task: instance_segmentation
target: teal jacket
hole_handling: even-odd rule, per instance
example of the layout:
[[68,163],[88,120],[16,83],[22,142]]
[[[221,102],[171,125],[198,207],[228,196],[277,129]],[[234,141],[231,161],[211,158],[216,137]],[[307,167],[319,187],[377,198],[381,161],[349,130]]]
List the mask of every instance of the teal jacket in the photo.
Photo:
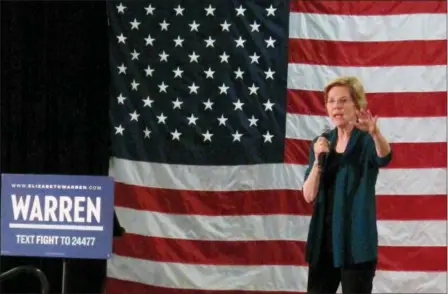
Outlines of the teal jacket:
[[[377,237],[375,187],[380,167],[386,166],[392,160],[392,152],[383,158],[378,157],[372,137],[367,133],[354,128],[343,156],[342,162],[336,177],[336,183],[332,221],[333,251],[334,267],[340,267],[349,264],[371,261],[377,259],[378,235]],[[323,233],[325,198],[325,193],[324,189],[320,189],[314,203],[314,207],[309,229],[306,251],[306,261],[312,266],[317,263],[320,252]],[[334,150],[337,139],[337,132],[335,128],[329,134],[330,148]],[[311,145],[309,157],[309,165],[306,171],[305,181],[309,175],[315,156]]]

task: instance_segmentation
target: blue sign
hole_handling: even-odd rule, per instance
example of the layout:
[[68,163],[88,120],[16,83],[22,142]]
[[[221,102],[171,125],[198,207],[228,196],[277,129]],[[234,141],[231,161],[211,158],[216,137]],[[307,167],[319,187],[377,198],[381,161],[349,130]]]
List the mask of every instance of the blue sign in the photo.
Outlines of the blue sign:
[[114,184],[112,178],[99,176],[38,175],[24,174],[2,174],[1,193],[1,255],[16,256],[27,256],[73,258],[83,258],[106,259],[110,257],[112,253],[114,194]]

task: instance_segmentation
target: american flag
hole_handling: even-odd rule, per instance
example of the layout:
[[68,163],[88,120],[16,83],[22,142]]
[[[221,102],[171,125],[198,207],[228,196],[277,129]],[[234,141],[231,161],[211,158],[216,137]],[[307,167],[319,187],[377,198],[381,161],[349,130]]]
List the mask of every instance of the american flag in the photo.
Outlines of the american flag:
[[446,190],[447,40],[446,1],[336,1],[236,0],[154,1],[109,2],[111,77],[111,114],[113,154],[110,165],[110,174],[116,181],[116,212],[128,234],[114,243],[114,255],[108,262],[106,290],[108,294],[135,293],[306,293],[307,273],[304,251],[312,207],[304,202],[301,191],[310,142],[329,125],[321,93],[326,82],[340,75],[356,75],[364,82],[368,95],[369,109],[380,117],[379,126],[394,148],[394,159],[388,167],[380,171],[377,187],[377,206],[379,241],[379,263],[374,285],[374,293],[447,293],[447,201]]

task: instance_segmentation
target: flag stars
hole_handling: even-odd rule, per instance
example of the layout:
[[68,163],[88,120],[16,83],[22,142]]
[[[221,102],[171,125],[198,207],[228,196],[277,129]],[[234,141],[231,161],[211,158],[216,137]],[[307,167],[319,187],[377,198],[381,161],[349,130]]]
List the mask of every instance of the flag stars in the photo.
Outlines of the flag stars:
[[138,58],[140,54],[141,53],[138,53],[134,48],[134,50],[131,54],[132,56],[131,60],[138,60]]
[[163,93],[161,92],[167,93],[168,84],[167,86],[162,80],[162,82],[159,86],[158,84],[159,89],[159,93]]
[[150,45],[153,46],[153,42],[155,41],[154,37],[153,39],[149,33],[148,36],[145,38],[144,39],[146,43],[146,46]]
[[204,141],[205,142],[210,141],[208,142],[212,142],[212,136],[214,135],[207,130],[207,132],[206,133],[202,133],[202,135],[204,138],[203,142]]
[[174,39],[175,45],[175,47],[179,47],[177,46],[181,47],[183,46],[182,44],[184,41],[184,39],[181,39],[179,35],[178,35],[176,39]]
[[244,43],[247,41],[243,39],[242,38],[240,35],[239,39],[235,40],[236,44],[236,47],[243,47],[244,49]]
[[224,21],[224,23],[221,23],[220,26],[222,27],[222,31],[228,31],[229,33],[229,27],[232,25],[226,22],[228,21]]
[[238,129],[236,132],[232,134],[233,140],[233,142],[237,142],[235,141],[241,142],[242,133],[241,135],[238,131]]
[[120,104],[124,105],[124,100],[126,100],[126,97],[123,96],[121,92],[118,97],[117,95],[118,104]]
[[253,55],[248,57],[251,59],[251,63],[257,63],[258,65],[258,62],[259,64],[258,59],[261,57],[255,53],[253,53]]
[[159,54],[161,63],[163,61],[167,62],[167,58],[169,57],[169,54],[168,54],[164,51],[163,50],[161,54]]
[[195,51],[193,51],[192,54],[188,55],[190,59],[190,63],[195,62],[197,63],[198,61],[199,55],[196,55]]
[[117,67],[119,71],[119,74],[126,74],[127,67],[122,63],[121,65]]
[[273,37],[269,37],[269,39],[265,40],[267,48],[271,47],[274,48],[274,43],[277,41],[271,38]]
[[274,136],[267,131],[264,135],[263,133],[264,141],[265,143],[268,142],[272,143],[272,139]]
[[209,7],[205,8],[206,14],[206,16],[211,15],[215,16],[214,15],[215,8],[213,8],[210,4]]
[[229,88],[230,87],[226,86],[224,83],[219,87],[218,87],[220,91],[220,94],[227,94],[227,92]]
[[161,31],[167,31],[170,24],[166,22],[165,18],[163,21],[164,22],[159,23],[159,24],[161,27]]
[[219,56],[221,60],[221,63],[225,62],[228,63],[228,59],[230,56],[225,53],[227,52],[223,52],[223,53],[224,54],[220,55]]
[[148,138],[149,140],[151,132],[147,127],[146,127],[144,131],[143,130],[144,134],[144,138]]
[[188,123],[188,125],[196,125],[196,121],[198,120],[198,117],[196,117],[192,114],[191,113],[190,117],[187,117]]
[[265,104],[264,102],[263,104],[265,107],[265,111],[270,111],[274,110],[272,108],[274,105],[274,103],[271,103],[269,99],[268,100]]
[[238,102],[233,102],[234,106],[235,106],[234,110],[242,110],[242,106],[245,104],[241,102],[239,98],[237,101]]
[[273,75],[275,74],[275,71],[272,71],[270,67],[267,72],[266,70],[265,72],[264,72],[266,76],[266,79],[273,79]]
[[275,11],[278,9],[272,7],[274,6],[270,5],[270,7],[265,9],[267,12],[267,16],[271,15],[274,16],[275,16]]
[[213,72],[209,66],[209,68],[206,72],[205,70],[204,72],[206,75],[207,80],[209,78],[213,79],[213,76],[215,72],[214,70]]
[[184,103],[178,99],[180,98],[176,98],[176,101],[172,101],[173,105],[173,109],[177,109],[175,108],[181,109],[181,105]]
[[243,79],[243,77],[244,71],[240,71],[242,70],[238,67],[237,71],[234,72],[236,76],[236,79],[241,78],[239,79]]
[[189,90],[190,90],[189,92],[190,94],[194,93],[197,94],[198,92],[196,91],[200,88],[199,87],[198,85],[197,87],[193,81],[192,85],[188,86]]
[[198,27],[199,29],[200,24],[197,24],[196,21],[193,21],[193,23],[189,24],[191,33],[193,31],[199,32],[198,31]]
[[179,15],[183,15],[183,11],[186,9],[182,8],[179,4],[176,9],[175,7],[174,10],[176,12],[176,16]]
[[257,90],[258,92],[259,87],[256,87],[255,84],[252,84],[252,86],[248,88],[250,92],[249,95],[257,95]]
[[126,130],[122,127],[121,123],[118,127],[113,127],[115,128],[115,132],[116,136],[118,134],[123,135],[123,131]]
[[131,84],[131,86],[132,90],[137,91],[138,88],[140,84],[135,81],[135,79],[134,79]]
[[152,74],[154,71],[154,69],[153,69],[148,65],[146,69],[145,70],[146,76],[152,76]]
[[259,119],[256,119],[252,114],[252,117],[248,119],[249,121],[249,125],[250,127],[255,126],[256,128],[257,124],[257,123]]
[[174,132],[171,132],[172,140],[176,140],[179,141],[180,139],[180,137],[182,133],[178,132],[177,128],[176,130],[175,128]]
[[137,29],[136,30],[140,29],[139,28],[139,26],[141,23],[136,20],[138,19],[133,18],[135,19],[131,22],[130,21],[131,26],[131,30]]
[[222,113],[221,117],[218,118],[219,125],[225,126],[226,122],[228,119],[229,118],[224,117]]
[[157,120],[158,120],[158,124],[166,124],[166,120],[167,118],[168,117],[164,116],[163,112],[158,116],[156,116]]
[[257,31],[258,33],[259,31],[260,24],[259,24],[255,21],[254,20],[253,24],[250,25],[251,29],[251,32]]
[[146,13],[146,15],[150,15],[149,14],[153,15],[155,9],[151,4],[147,7],[145,7]]
[[175,79],[177,77],[183,78],[182,77],[183,70],[181,70],[178,66],[174,71],[173,69]]
[[244,16],[244,13],[246,9],[241,6],[243,5],[240,5],[237,9],[236,7],[237,16],[239,15]]
[[140,114],[137,113],[137,111],[132,112],[134,113],[130,113],[131,118],[130,121],[134,121],[134,120],[138,122],[138,117],[139,119]]
[[127,37],[126,38],[123,34],[119,34],[121,35],[117,36],[118,40],[118,43],[122,43],[125,44]]
[[121,3],[117,6],[116,7],[119,14],[124,14],[125,9],[127,9],[127,8],[125,5],[124,7],[122,3]]
[[209,47],[214,47],[215,39],[212,39],[209,35],[209,37],[206,41],[205,39],[206,44],[206,48]]
[[204,109],[207,110],[207,109],[212,110],[212,106],[214,103],[209,100],[211,99],[209,99],[205,102],[203,102],[203,103],[205,107]]
[[142,100],[144,104],[143,108],[144,107],[148,107],[150,108],[152,107],[152,103],[155,101],[149,98],[151,97],[147,96],[144,100],[143,98]]

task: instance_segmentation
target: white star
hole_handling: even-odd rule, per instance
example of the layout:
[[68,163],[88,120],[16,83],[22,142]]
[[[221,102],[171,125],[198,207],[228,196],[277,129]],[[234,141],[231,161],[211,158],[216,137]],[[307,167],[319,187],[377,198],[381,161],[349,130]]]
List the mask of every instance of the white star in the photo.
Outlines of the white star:
[[167,93],[167,90],[166,89],[168,88],[168,84],[167,86],[162,80],[162,84],[158,85],[159,89],[159,93],[163,92]]
[[274,105],[274,103],[271,103],[269,99],[266,103],[263,103],[263,104],[265,107],[265,111],[269,111],[268,110],[272,111],[273,110],[272,108]]
[[225,53],[227,52],[223,52],[223,54],[218,56],[221,58],[221,63],[225,62],[228,63],[228,59],[230,56]]
[[154,70],[155,69],[153,69],[148,65],[149,66],[145,69],[146,75],[147,76],[152,76],[152,74]]
[[204,142],[209,141],[211,142],[212,141],[211,136],[212,138],[213,134],[209,133],[208,129],[206,133],[202,133],[202,134],[204,138]]
[[277,41],[274,39],[271,38],[273,37],[269,37],[269,39],[264,41],[267,43],[267,48],[269,47],[273,47],[274,49],[274,43]]
[[208,8],[205,8],[206,12],[206,15],[214,15],[214,12],[215,8],[213,8],[210,4]]
[[248,126],[257,126],[257,123],[259,119],[257,119],[252,115],[252,116],[249,120],[248,118],[250,125]]
[[141,84],[137,83],[134,79],[131,84],[132,90],[136,91],[138,87],[138,86]]
[[222,115],[221,116],[219,119],[218,117],[219,125],[221,125],[225,126],[226,122],[228,119]]
[[117,36],[118,40],[118,43],[123,43],[124,45],[127,38],[128,37],[125,37],[122,33],[121,35]]
[[151,4],[147,7],[145,7],[146,12],[147,16],[149,14],[153,15],[153,10],[154,12],[155,8],[151,6]]
[[236,47],[243,47],[244,49],[244,43],[247,41],[243,39],[242,38],[240,35],[239,39],[235,40],[236,44]]
[[115,127],[116,132],[115,133],[115,134],[119,134],[123,135],[123,131],[126,130],[122,127],[121,123],[118,127]]
[[132,113],[130,113],[131,119],[129,120],[134,121],[132,120],[138,121],[138,117],[141,115],[139,114],[135,111]]
[[146,46],[149,45],[153,46],[153,42],[155,41],[154,37],[153,39],[149,34],[147,38],[145,38],[146,44]]
[[202,103],[205,105],[205,110],[209,109],[212,110],[212,106],[214,103],[209,100],[211,99],[209,99],[205,102]]
[[139,57],[140,53],[136,52],[135,48],[134,50],[131,54],[132,56],[131,60],[135,60],[134,59],[138,60],[138,55]]
[[268,71],[263,72],[266,74],[266,79],[273,79],[273,75],[275,72],[276,71],[271,71],[271,68],[269,68]]
[[118,6],[116,6],[117,9],[119,14],[123,14],[125,9],[128,7],[122,5],[124,4],[120,3]]
[[272,140],[271,140],[274,136],[267,131],[266,134],[263,135],[264,139],[264,142],[268,142],[272,143]]
[[196,120],[198,120],[198,117],[195,117],[192,113],[190,117],[187,117],[188,123],[188,125],[192,125],[190,124],[196,125]]
[[220,94],[227,94],[227,90],[230,88],[223,83],[222,86],[218,87],[220,90]]
[[181,109],[181,105],[184,103],[178,99],[180,98],[176,98],[176,101],[172,101],[173,105],[173,109],[179,108],[180,109]]
[[123,96],[121,92],[117,98],[118,102],[118,104],[123,104],[124,106],[124,100],[127,98]]
[[158,120],[158,123],[161,124],[161,123],[166,124],[166,121],[167,117],[163,115],[165,114],[162,113],[158,116],[156,116]]
[[242,69],[238,68],[238,70],[234,72],[236,75],[236,79],[240,78],[243,79],[243,76],[242,76],[244,72],[240,70]]
[[254,20],[253,24],[250,25],[251,29],[251,33],[252,32],[256,31],[259,32],[259,28],[260,24],[259,24],[255,21]]
[[180,139],[180,135],[183,133],[178,132],[178,131],[176,128],[174,132],[171,132],[172,138],[172,140],[177,140],[179,141]]
[[229,28],[231,24],[230,24],[225,21],[223,22],[225,23],[220,24],[222,28],[222,31],[229,31]]
[[176,13],[176,15],[183,15],[183,12],[184,8],[181,8],[179,4],[176,9],[175,7],[174,9]]
[[165,51],[161,51],[163,52],[160,54],[159,53],[160,59],[160,61],[166,61],[167,63],[167,59],[169,56],[169,54],[166,54]]
[[233,102],[233,103],[235,106],[234,110],[242,110],[242,106],[245,104],[241,102],[239,98],[237,101],[238,102]]
[[193,82],[191,86],[188,86],[188,87],[190,90],[189,94],[190,92],[190,94],[194,92],[195,93],[197,94],[198,93],[197,91],[199,88],[199,86],[196,86],[194,82]]
[[193,62],[198,62],[199,55],[196,55],[196,54],[193,50],[192,54],[188,55],[190,59],[190,63]]
[[181,39],[179,35],[178,35],[177,39],[174,39],[175,45],[175,47],[179,47],[178,46],[182,47],[182,43],[184,42],[184,39]]
[[127,67],[122,63],[122,65],[117,67],[119,71],[119,74],[126,74]]
[[254,94],[257,95],[257,90],[258,92],[259,87],[256,87],[253,83],[251,87],[249,87],[250,94],[249,92],[249,96],[250,95]]
[[149,98],[151,97],[147,96],[146,99],[142,99],[143,103],[144,101],[144,105],[143,107],[149,106],[147,107],[151,108],[152,107],[152,103],[155,102],[151,99]]
[[178,67],[174,70],[173,71],[175,75],[174,77],[176,78],[177,77],[182,77],[183,70],[179,70],[181,69]]
[[161,27],[162,32],[163,30],[167,31],[168,29],[168,27],[170,24],[166,22],[165,18],[162,23],[159,24]]
[[134,17],[134,19],[131,23],[130,21],[131,26],[131,30],[135,29],[137,30],[139,29],[139,25],[142,23],[138,22]]
[[233,142],[238,141],[240,142],[241,140],[242,134],[240,134],[237,130],[236,132],[232,134],[233,140]]
[[246,9],[242,7],[242,6],[241,4],[239,8],[236,8],[237,13],[237,17],[239,15],[244,16],[244,13]]
[[276,14],[274,14],[276,10],[276,8],[273,8],[273,7],[271,4],[269,8],[266,8],[267,14],[267,16],[271,15],[273,16]]
[[190,28],[190,31],[198,31],[198,26],[199,28],[200,24],[197,24],[194,20],[193,23],[189,24]]
[[261,57],[259,56],[255,53],[251,56],[248,57],[251,59],[251,63],[255,63],[254,62],[258,64],[258,62],[259,64],[258,59]]
[[144,134],[145,139],[146,138],[150,138],[151,131],[147,128],[145,128],[144,132],[143,130]]
[[215,72],[216,71],[212,71],[210,67],[207,71],[204,71],[205,75],[206,73],[206,78],[212,78],[213,80],[213,75]]
[[210,35],[208,39],[209,40],[205,40],[206,44],[206,47],[214,47],[215,39],[211,39]]

